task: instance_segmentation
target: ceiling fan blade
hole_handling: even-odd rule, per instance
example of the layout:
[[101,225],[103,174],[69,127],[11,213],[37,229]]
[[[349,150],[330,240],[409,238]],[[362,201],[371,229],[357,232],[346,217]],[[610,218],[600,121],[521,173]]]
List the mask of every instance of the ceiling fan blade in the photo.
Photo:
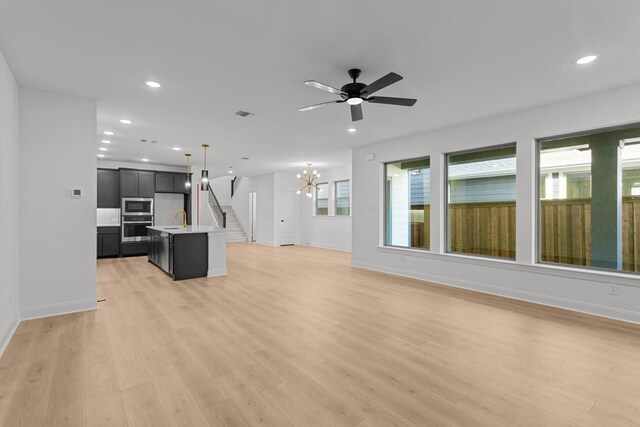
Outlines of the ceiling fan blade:
[[361,94],[366,95],[370,95],[386,87],[403,79],[403,77],[395,73],[391,72],[381,78],[370,84],[361,90]]
[[407,106],[413,106],[417,101],[417,99],[402,98],[390,97],[372,97],[365,100],[372,103],[377,103],[394,105]]
[[339,95],[347,95],[346,93],[341,90],[331,86],[318,82],[314,80],[309,80],[304,82],[304,84],[311,86],[324,91]]
[[352,105],[350,106],[351,110],[352,121],[358,121],[363,119],[362,107],[361,103],[357,105]]
[[300,108],[297,110],[302,112],[311,110],[325,106],[331,104],[343,102],[344,101],[338,100],[334,101],[331,101],[313,105],[305,107]]

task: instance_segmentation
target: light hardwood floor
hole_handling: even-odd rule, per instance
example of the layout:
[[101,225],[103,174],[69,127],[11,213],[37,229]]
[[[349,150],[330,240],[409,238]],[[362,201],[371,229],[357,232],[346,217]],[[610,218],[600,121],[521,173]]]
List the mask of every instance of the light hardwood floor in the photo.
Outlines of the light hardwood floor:
[[98,261],[98,295],[107,300],[95,311],[22,322],[0,361],[0,426],[186,425],[357,426],[462,426],[633,425],[640,423],[640,327],[584,315],[352,268],[349,254],[303,247],[274,248],[250,244],[229,244],[229,277],[174,282],[141,257]]

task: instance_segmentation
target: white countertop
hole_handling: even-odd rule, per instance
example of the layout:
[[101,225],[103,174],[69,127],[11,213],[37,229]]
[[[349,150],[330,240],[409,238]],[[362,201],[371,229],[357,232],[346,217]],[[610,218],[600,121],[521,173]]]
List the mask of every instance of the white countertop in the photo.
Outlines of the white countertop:
[[226,229],[214,226],[190,225],[185,228],[183,226],[171,225],[169,226],[147,226],[148,229],[164,232],[171,234],[200,234],[204,233],[209,234],[221,234],[226,233]]

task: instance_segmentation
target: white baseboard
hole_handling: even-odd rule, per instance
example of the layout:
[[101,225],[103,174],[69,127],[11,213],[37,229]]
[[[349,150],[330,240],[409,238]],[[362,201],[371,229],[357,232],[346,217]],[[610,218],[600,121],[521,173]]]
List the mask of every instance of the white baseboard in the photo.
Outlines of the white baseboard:
[[512,299],[524,301],[587,314],[617,320],[636,324],[640,324],[640,312],[633,311],[568,299],[491,285],[484,283],[468,281],[428,274],[423,274],[405,270],[377,265],[352,260],[352,267],[365,269],[415,279],[426,281],[442,285],[465,289]]
[[20,322],[20,319],[15,319],[13,323],[8,326],[0,335],[0,357],[2,356],[9,343],[15,332]]
[[351,248],[349,247],[338,246],[332,245],[326,245],[311,243],[302,243],[302,245],[310,247],[340,251],[347,252],[351,253]]
[[76,301],[54,304],[23,308],[21,311],[21,320],[28,320],[59,315],[97,309],[97,301],[95,297],[91,299]]
[[222,268],[224,269],[216,269],[208,270],[207,275],[207,277],[212,277],[225,276],[228,274],[226,268]]

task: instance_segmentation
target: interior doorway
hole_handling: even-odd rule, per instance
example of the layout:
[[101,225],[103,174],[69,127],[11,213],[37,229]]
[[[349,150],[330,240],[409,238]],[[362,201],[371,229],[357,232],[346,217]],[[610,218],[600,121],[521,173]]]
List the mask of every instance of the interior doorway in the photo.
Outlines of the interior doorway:
[[256,215],[257,211],[256,206],[257,192],[249,192],[249,228],[248,232],[249,236],[248,237],[250,242],[255,242],[256,230]]
[[295,231],[294,208],[295,195],[293,191],[281,191],[279,197],[279,209],[280,219],[279,228],[279,240],[281,246],[292,245],[295,243]]

